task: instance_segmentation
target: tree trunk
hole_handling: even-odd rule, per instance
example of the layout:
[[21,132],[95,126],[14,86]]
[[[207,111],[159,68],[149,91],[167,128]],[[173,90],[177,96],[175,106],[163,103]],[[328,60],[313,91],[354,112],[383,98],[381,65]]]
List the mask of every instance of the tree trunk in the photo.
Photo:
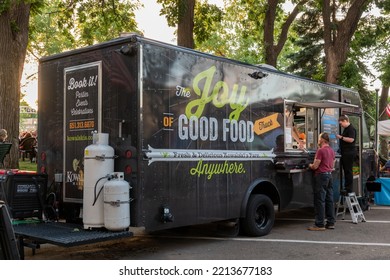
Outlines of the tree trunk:
[[194,49],[195,45],[193,36],[194,22],[194,18],[195,0],[179,0],[179,7],[183,7],[179,11],[179,17],[177,33],[178,38],[177,39],[177,45],[189,48]]
[[6,129],[8,133],[8,137],[7,142],[13,143],[10,155],[5,158],[5,166],[8,168],[18,168],[19,148],[19,115],[20,93],[20,82],[22,75],[28,40],[28,32],[30,9],[30,4],[25,4],[24,1],[11,0],[11,5],[9,9],[0,14],[0,28],[1,32],[0,41],[0,112],[1,116],[0,121],[0,128]]
[[346,61],[350,46],[350,43],[359,23],[361,17],[367,5],[372,0],[358,0],[352,1],[344,19],[338,21],[336,18],[335,12],[331,6],[330,0],[323,0],[322,12],[324,28],[324,45],[326,69],[326,73],[325,78],[326,82],[337,84],[338,83],[342,67]]
[[277,42],[275,43],[274,33],[275,31],[275,27],[276,13],[279,0],[268,0],[267,8],[264,20],[264,34],[265,56],[265,63],[272,66],[277,67],[277,60],[286,42],[289,29],[291,25],[297,16],[300,11],[300,8],[309,0],[303,0],[297,3],[292,12],[288,16],[285,22],[283,23],[281,31]]

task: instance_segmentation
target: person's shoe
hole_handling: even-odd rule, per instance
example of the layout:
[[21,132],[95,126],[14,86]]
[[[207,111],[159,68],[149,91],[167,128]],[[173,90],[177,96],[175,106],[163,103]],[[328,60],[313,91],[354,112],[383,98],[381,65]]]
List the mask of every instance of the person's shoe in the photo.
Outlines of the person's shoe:
[[324,231],[325,229],[325,227],[321,227],[314,225],[308,228],[307,229],[307,230],[312,231]]
[[344,189],[340,190],[340,195],[344,196],[348,196],[348,194],[352,191],[349,190]]
[[335,226],[331,224],[326,224],[325,227],[327,229],[335,229]]

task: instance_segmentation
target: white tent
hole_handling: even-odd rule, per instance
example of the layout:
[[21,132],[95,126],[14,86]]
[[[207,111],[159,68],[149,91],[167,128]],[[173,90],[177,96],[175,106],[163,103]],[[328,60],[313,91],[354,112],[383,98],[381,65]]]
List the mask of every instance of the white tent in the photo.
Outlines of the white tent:
[[383,121],[379,121],[378,124],[378,135],[389,136],[390,136],[390,120],[385,120]]

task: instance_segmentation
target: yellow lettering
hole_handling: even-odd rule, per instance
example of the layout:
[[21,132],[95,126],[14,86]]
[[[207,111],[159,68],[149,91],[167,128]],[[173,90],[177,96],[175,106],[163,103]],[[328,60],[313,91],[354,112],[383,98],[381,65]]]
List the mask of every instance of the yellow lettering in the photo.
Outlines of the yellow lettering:
[[[214,89],[212,95],[214,97],[213,99],[213,103],[217,108],[221,108],[226,105],[227,101],[228,103],[229,94],[229,90],[228,86],[225,82],[221,81],[220,81],[215,84]],[[222,89],[222,93],[221,91]]]
[[230,104],[230,107],[234,110],[229,114],[229,119],[234,120],[238,120],[241,113],[248,105],[249,103],[249,99],[245,97],[247,87],[242,85],[241,90],[239,96],[236,102],[234,102],[238,90],[238,86],[236,83],[233,87],[232,96],[232,98],[234,98]]
[[[194,115],[199,118],[202,114],[205,106],[208,103],[212,100],[213,96],[208,96],[210,89],[213,76],[216,70],[215,65],[207,70],[198,74],[194,79],[193,85],[193,89],[196,95],[200,96],[200,99],[192,100],[194,101],[189,102],[186,108],[185,112],[188,118]],[[206,79],[204,83],[203,90],[199,87],[199,83],[204,79]],[[192,110],[195,109],[195,111]]]
[[213,77],[216,71],[216,67],[213,66],[195,76],[193,83],[193,90],[198,97],[200,98],[190,101],[187,105],[185,113],[188,118],[195,116],[199,119],[202,115],[206,104],[211,102],[215,107],[220,108],[228,104],[229,104],[232,111],[229,116],[229,120],[239,120],[240,115],[249,104],[249,98],[246,97],[246,93],[247,87],[242,85],[239,95],[237,96],[239,89],[239,85],[234,83],[230,96],[229,95],[229,87],[227,83],[223,81],[216,82],[211,92],[211,89]]

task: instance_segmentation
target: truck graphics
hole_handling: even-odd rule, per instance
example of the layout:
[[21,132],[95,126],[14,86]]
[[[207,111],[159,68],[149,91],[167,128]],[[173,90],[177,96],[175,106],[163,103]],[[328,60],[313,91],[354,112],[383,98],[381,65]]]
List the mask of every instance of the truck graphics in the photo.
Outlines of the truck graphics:
[[[69,219],[82,216],[82,196],[83,174],[83,151],[92,141],[91,130],[109,134],[109,144],[116,150],[115,171],[122,171],[131,186],[131,226],[141,226],[150,231],[195,224],[229,220],[237,221],[248,235],[267,235],[273,227],[275,207],[280,210],[312,205],[312,173],[305,168],[313,160],[319,132],[330,132],[332,146],[337,152],[338,144],[335,136],[339,131],[337,119],[340,114],[348,113],[359,132],[356,183],[356,191],[361,194],[366,179],[373,174],[374,166],[369,164],[373,156],[365,126],[358,93],[346,88],[314,81],[287,74],[268,67],[256,66],[214,56],[132,35],[90,47],[44,58],[40,60],[39,111],[39,168],[53,178],[60,172],[65,179],[61,184],[61,212]],[[297,149],[292,127],[293,122],[305,139],[306,150]],[[343,183],[337,158],[334,176],[336,194]]]

